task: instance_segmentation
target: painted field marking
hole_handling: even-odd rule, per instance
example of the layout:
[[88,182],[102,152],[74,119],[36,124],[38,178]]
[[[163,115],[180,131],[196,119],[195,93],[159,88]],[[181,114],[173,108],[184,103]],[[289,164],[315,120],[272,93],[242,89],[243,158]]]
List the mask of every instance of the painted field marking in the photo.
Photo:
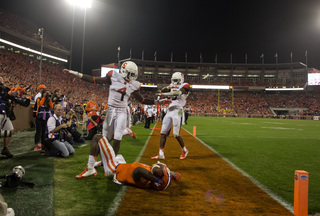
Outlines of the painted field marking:
[[283,124],[285,123],[277,122],[264,122],[262,123],[275,124]]
[[[116,214],[119,207],[123,198],[125,195],[127,188],[127,186],[123,186],[117,194],[115,198],[112,202],[105,215],[108,216],[114,216]],[[137,157],[136,162],[140,161],[142,155],[146,148],[149,141],[154,130],[155,129],[152,129],[141,151],[140,152],[139,156]]]
[[291,128],[277,127],[262,127],[260,128],[269,129],[284,130],[298,130],[302,131],[304,129]]
[[[235,169],[248,178],[256,185],[271,197],[288,210],[292,213],[293,213],[293,206],[274,193],[265,186],[262,184],[260,182],[250,175],[237,166],[228,159],[223,156],[218,152],[210,146],[208,145],[197,137],[195,137],[197,140],[212,151],[228,163]],[[188,132],[192,137],[192,134],[187,130],[183,128],[186,132]]]
[[245,125],[255,125],[257,124],[251,123],[240,123],[232,122],[232,124],[236,124]]

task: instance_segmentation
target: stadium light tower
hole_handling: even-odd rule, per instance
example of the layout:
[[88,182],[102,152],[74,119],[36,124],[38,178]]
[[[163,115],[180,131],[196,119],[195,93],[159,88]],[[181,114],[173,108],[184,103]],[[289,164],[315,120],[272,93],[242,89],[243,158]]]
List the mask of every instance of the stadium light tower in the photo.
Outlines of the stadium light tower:
[[[71,4],[75,9],[75,6],[80,6],[78,7],[84,8],[84,14],[83,31],[82,47],[82,51],[81,68],[81,73],[83,73],[84,51],[85,33],[86,14],[87,8],[91,8],[92,4],[92,0],[67,0],[67,2]],[[72,31],[71,48],[72,48],[73,39],[74,23],[74,8],[73,10],[73,22]],[[72,55],[72,51],[71,49],[71,54],[70,58],[71,60]],[[71,68],[71,64],[70,62],[70,66]]]
[[41,48],[40,63],[39,69],[40,71],[40,75],[39,84],[41,84],[41,80],[42,66],[43,51],[43,47],[44,33],[44,28],[39,28],[38,30],[38,34],[36,34],[40,37],[41,41]]

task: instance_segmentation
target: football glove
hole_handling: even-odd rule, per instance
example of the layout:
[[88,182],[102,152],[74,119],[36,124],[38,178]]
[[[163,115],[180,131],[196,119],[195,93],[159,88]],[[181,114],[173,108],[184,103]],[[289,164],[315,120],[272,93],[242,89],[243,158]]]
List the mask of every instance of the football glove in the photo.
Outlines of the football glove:
[[181,177],[181,174],[177,172],[173,173],[175,172],[172,172],[172,177],[175,181],[179,181]]
[[79,78],[82,78],[83,74],[76,71],[68,70],[70,69],[65,69],[62,71],[67,72],[76,76]]

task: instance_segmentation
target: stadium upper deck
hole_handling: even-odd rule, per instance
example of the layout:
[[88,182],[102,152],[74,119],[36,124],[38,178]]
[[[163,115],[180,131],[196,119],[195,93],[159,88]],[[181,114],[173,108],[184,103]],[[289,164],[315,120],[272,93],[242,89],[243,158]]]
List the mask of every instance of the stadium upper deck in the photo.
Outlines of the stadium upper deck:
[[[9,49],[15,52],[32,57],[39,58],[40,54],[36,54],[27,50],[19,48],[16,45],[25,47],[40,52],[41,48],[41,40],[37,34],[39,27],[29,21],[14,14],[5,11],[0,9],[0,48],[8,50]],[[53,63],[64,64],[70,56],[70,52],[61,44],[51,37],[49,34],[45,33],[43,43],[43,53],[45,53],[65,60],[66,61],[61,61],[54,59],[44,57],[43,60],[46,61],[47,60]],[[14,43],[15,45],[12,45],[9,43]]]
[[216,84],[238,86],[262,86],[266,87],[271,86],[282,86],[286,85],[297,86],[303,86],[307,81],[307,75],[309,70],[305,64],[298,62],[275,64],[224,63],[212,63],[190,62],[153,61],[129,58],[120,61],[120,63],[129,60],[133,61],[139,66],[139,77],[142,82],[151,82],[164,83],[170,80],[172,74],[177,70],[185,74],[185,79],[194,84]]

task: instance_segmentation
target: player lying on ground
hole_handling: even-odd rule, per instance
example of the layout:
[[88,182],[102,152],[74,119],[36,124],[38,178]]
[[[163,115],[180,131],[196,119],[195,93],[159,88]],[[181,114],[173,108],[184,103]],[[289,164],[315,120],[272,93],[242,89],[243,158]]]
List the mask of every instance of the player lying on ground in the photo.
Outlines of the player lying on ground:
[[[136,162],[128,164],[125,161],[122,155],[119,154],[116,156],[114,151],[107,139],[100,134],[96,134],[93,138],[91,143],[90,154],[96,157],[100,152],[100,155],[104,169],[106,175],[114,174],[113,181],[118,184],[127,184],[142,188],[148,188],[151,186],[157,190],[165,190],[170,184],[172,178],[176,181],[179,181],[181,176],[180,173],[171,171],[169,169],[165,164],[159,162],[151,166],[141,163]],[[95,161],[89,161],[84,171],[80,174],[75,177],[78,179],[83,179],[92,176],[96,176],[97,172],[94,166],[96,164]]]

